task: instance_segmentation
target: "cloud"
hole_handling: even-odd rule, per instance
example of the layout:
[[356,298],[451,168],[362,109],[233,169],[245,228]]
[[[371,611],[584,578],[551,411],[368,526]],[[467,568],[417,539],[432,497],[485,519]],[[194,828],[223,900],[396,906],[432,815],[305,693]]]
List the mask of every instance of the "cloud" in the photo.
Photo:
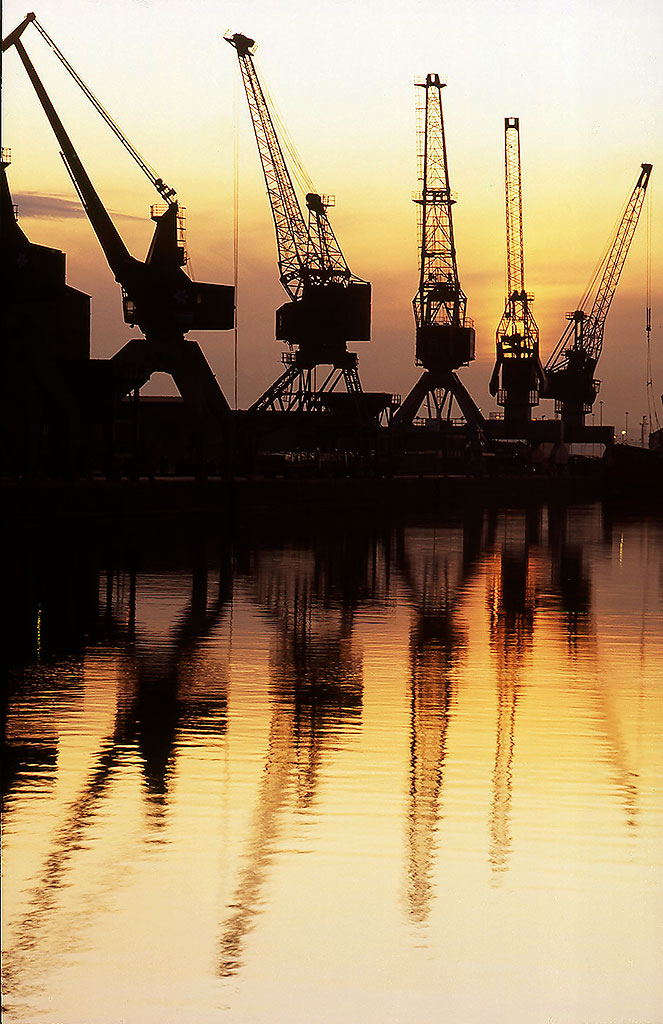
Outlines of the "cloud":
[[[19,216],[20,220],[37,219],[46,219],[59,220],[84,218],[86,215],[80,201],[62,195],[48,194],[27,191],[23,192],[13,193],[13,202],[18,205]],[[114,219],[141,221],[145,219],[115,211],[108,211]]]
[[14,193],[13,200],[18,206],[20,219],[42,218],[51,219],[64,219],[85,217],[85,213],[80,203],[76,200],[56,195],[44,195],[40,193],[28,192]]

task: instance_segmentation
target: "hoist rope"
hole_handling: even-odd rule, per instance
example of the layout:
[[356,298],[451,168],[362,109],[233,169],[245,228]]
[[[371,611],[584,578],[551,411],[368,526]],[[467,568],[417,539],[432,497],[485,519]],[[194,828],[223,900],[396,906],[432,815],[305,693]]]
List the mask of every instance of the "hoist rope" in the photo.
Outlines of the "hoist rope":
[[589,303],[590,298],[594,299],[598,291],[597,284],[599,277],[603,273],[615,243],[616,238],[630,199],[624,203],[619,214],[614,223],[603,251],[595,267],[589,282],[577,308],[583,311]]
[[37,19],[34,17],[33,24],[68,72],[103,119],[148,178],[164,198],[170,202],[174,201],[175,191],[165,184],[155,171],[140,154],[122,131],[114,120],[73,67]]
[[648,192],[646,199],[646,322],[645,326],[647,351],[646,362],[646,384],[648,413],[650,429],[656,424],[657,430],[661,427],[656,407],[656,403],[653,392],[653,381],[651,351],[651,319],[652,271],[651,247],[652,219],[652,207],[651,192]]
[[235,309],[234,324],[234,410],[238,409],[238,303],[239,281],[239,155],[240,137],[239,98],[239,79],[233,75],[234,86],[233,91],[233,109],[234,119],[233,142],[233,276]]

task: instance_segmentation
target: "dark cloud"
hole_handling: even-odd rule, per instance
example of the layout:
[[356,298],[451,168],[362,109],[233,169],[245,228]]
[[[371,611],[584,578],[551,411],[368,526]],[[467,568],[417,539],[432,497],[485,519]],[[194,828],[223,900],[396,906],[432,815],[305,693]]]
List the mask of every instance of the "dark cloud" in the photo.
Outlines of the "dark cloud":
[[86,216],[79,201],[56,195],[45,195],[31,192],[13,193],[13,200],[18,206],[20,219],[40,218],[53,219],[59,219],[80,218]]
[[[18,205],[19,220],[34,219],[53,219],[57,220],[82,218],[86,216],[83,208],[79,200],[60,195],[31,192],[15,192],[12,197],[14,203]],[[142,218],[109,210],[114,219],[137,220],[144,220]]]

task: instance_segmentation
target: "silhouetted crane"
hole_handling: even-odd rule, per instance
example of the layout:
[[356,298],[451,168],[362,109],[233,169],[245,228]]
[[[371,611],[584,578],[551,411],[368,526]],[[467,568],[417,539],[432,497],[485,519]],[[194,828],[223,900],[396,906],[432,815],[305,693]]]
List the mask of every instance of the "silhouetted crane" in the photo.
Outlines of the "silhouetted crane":
[[531,408],[539,403],[539,389],[544,377],[539,356],[539,332],[531,308],[533,296],[525,291],[524,272],[524,252],[519,118],[507,117],[504,122],[507,279],[507,295],[505,308],[496,333],[496,361],[489,385],[490,392],[504,408],[504,418],[508,430],[523,428],[531,420]]
[[[602,349],[605,322],[636,229],[653,165],[643,163],[636,183],[628,200],[615,234],[597,271],[589,285],[578,309],[567,314],[568,325],[545,367],[545,397],[554,398],[563,423],[571,427],[583,427],[586,413],[590,413],[601,383],[593,378]],[[590,313],[585,309],[594,294]],[[602,269],[602,275],[597,289],[595,284]]]
[[451,418],[451,404],[454,397],[467,423],[483,429],[484,418],[454,370],[475,358],[475,333],[473,323],[466,315],[466,297],[461,288],[458,275],[452,216],[453,197],[450,189],[441,94],[444,85],[437,74],[428,74],[425,81],[416,85],[424,90],[422,103],[417,106],[419,150],[418,154],[421,191],[414,199],[419,208],[419,287],[413,303],[416,326],[416,361],[426,369],[393,417],[394,424],[411,425],[425,400],[429,418]]
[[[232,286],[193,282],[182,268],[186,260],[178,217],[180,212],[174,191],[148,167],[58,49],[31,12],[3,42],[3,52],[13,45],[18,53],[59,144],[64,162],[111,270],[122,289],[124,318],[126,323],[140,328],[146,337],[130,341],[110,361],[113,391],[117,398],[141,387],[153,372],[162,371],[171,375],[184,399],[191,407],[210,435],[221,434],[230,412],[229,406],[199,346],[184,337],[191,330],[228,330],[234,325],[234,290]],[[165,207],[152,207],[152,218],[157,224],[145,262],[131,256],[96,191],[21,41],[22,33],[33,23],[69,72],[142,168],[166,203]]]
[[[291,300],[276,311],[276,339],[288,343],[290,350],[282,355],[285,371],[251,407],[250,411],[316,411],[329,402],[329,395],[342,380],[359,407],[364,399],[357,367],[357,355],[347,350],[347,341],[370,341],[371,285],[351,273],[331,226],[327,212],[334,199],[311,191],[305,196],[309,220],[305,222],[266,96],[260,83],[253,58],[255,42],[241,33],[224,36],[237,52],[275,226],[280,279]],[[331,366],[331,370],[320,388],[315,383],[315,371],[319,365]]]

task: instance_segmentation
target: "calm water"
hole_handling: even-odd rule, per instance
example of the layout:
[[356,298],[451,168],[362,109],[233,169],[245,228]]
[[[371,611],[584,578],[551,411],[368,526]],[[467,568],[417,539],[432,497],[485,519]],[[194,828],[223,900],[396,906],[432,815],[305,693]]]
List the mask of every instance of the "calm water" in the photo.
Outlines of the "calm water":
[[350,531],[227,543],[203,536],[175,544],[135,544],[124,551],[62,542],[19,556],[23,579],[11,615],[12,672],[6,714],[3,831],[3,999],[7,1024],[68,1024],[449,1022],[601,1024],[663,1020],[663,518],[622,519],[595,506],[476,512],[439,524]]

